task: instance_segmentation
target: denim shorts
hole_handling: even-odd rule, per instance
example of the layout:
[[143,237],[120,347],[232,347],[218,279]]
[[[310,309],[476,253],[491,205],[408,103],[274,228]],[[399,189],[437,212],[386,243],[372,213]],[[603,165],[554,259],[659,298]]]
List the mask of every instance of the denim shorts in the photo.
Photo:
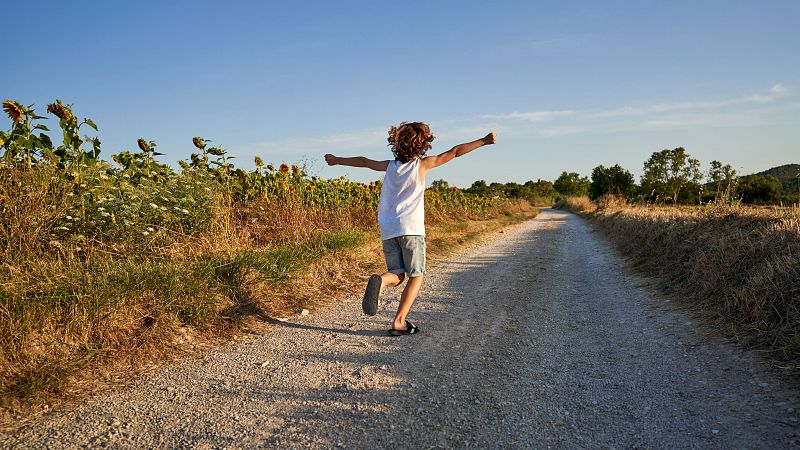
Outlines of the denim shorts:
[[426,274],[425,273],[426,245],[424,236],[418,235],[405,235],[381,241],[387,266],[387,271],[392,273],[399,274],[407,273],[409,277],[414,277]]

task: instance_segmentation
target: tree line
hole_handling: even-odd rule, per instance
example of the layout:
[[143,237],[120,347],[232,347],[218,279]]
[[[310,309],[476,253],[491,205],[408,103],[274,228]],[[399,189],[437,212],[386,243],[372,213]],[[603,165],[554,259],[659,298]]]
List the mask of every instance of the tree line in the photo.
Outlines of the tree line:
[[[546,180],[528,181],[524,183],[488,183],[484,180],[476,181],[464,191],[488,197],[524,198],[535,204],[545,204],[561,197],[586,196],[595,199],[610,194],[633,201],[660,204],[694,204],[714,202],[761,204],[791,203],[800,202],[800,196],[796,186],[800,186],[800,171],[796,175],[795,180],[782,182],[777,176],[756,174],[740,176],[732,166],[716,160],[712,161],[706,171],[702,169],[700,161],[688,154],[683,147],[654,152],[644,163],[642,175],[637,183],[633,174],[618,164],[608,167],[601,165],[595,167],[589,177],[573,172],[564,171],[553,183]],[[431,187],[435,189],[448,189],[450,184],[443,180],[435,180]]]

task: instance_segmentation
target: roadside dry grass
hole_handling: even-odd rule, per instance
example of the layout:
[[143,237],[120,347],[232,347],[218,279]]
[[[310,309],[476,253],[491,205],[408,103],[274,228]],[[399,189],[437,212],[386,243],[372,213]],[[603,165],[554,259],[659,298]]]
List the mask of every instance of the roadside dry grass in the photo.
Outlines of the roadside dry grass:
[[[636,268],[646,274],[655,277],[661,290],[698,313],[724,334],[752,349],[763,352],[781,367],[797,367],[800,362],[800,211],[796,208],[771,208],[736,206],[666,207],[626,205],[618,200],[605,199],[593,213],[585,214],[601,231],[611,239],[622,253],[631,258]],[[574,211],[591,211],[584,206],[567,207]],[[582,205],[582,201],[572,203]]]
[[[363,282],[371,273],[381,270],[383,262],[373,209],[354,207],[331,211],[316,211],[284,199],[280,202],[259,202],[227,208],[214,218],[213,235],[171,237],[171,242],[149,258],[127,258],[95,248],[90,255],[74,248],[53,258],[37,260],[35,264],[0,264],[0,319],[4,324],[0,346],[0,429],[16,428],[40,412],[84,398],[92,393],[128,382],[137,375],[263,328],[276,318],[318,308],[363,288]],[[427,218],[430,260],[436,260],[470,241],[486,236],[502,227],[534,216],[539,211],[522,202],[510,202],[481,213],[459,209],[431,208]]]
[[589,213],[594,212],[597,208],[597,204],[593,203],[588,197],[584,196],[580,197],[569,197],[560,199],[555,203],[554,208],[559,209],[563,209],[578,213]]

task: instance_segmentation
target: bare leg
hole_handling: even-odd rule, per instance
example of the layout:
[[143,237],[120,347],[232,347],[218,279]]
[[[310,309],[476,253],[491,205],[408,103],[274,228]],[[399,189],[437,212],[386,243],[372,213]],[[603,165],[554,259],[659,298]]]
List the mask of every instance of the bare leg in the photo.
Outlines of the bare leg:
[[395,274],[390,272],[386,272],[381,275],[382,281],[382,287],[389,286],[396,286],[403,282],[405,278],[405,273]]
[[403,290],[397,312],[393,322],[392,329],[399,330],[403,330],[407,329],[406,323],[406,319],[411,307],[417,296],[421,287],[423,279],[422,275],[411,277]]

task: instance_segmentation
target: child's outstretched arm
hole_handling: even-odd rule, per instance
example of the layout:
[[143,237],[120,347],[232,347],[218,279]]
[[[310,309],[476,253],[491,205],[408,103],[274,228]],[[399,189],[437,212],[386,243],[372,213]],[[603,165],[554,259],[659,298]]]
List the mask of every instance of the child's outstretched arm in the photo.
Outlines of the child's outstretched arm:
[[378,171],[386,171],[389,162],[388,160],[382,161],[378,161],[363,157],[338,157],[331,154],[327,154],[324,156],[328,165],[343,165],[355,167],[363,167]]
[[472,151],[485,145],[496,144],[496,133],[492,132],[480,139],[457,145],[451,149],[438,155],[426,157],[422,161],[422,168],[426,171],[446,163],[457,157],[464,155]]

